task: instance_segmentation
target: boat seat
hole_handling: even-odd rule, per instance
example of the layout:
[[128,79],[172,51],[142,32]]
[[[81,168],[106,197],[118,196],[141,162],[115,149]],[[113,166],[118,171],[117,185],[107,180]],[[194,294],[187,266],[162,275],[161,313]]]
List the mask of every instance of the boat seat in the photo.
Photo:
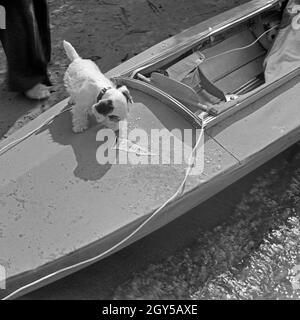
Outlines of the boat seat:
[[[222,54],[231,50],[244,47],[255,41],[255,36],[249,30],[245,30],[236,34],[213,46],[204,50],[200,53],[194,53],[167,69],[170,77],[191,87],[201,96],[200,100],[204,103],[215,103],[219,100],[224,100],[226,95],[234,92],[246,83],[263,73],[263,63],[266,52],[265,48],[258,42],[242,50],[232,51],[227,54]],[[188,73],[179,72],[188,66]]]
[[170,78],[177,81],[183,81],[189,74],[195,70],[199,64],[199,63],[205,59],[204,55],[199,51],[195,51],[190,55],[182,59],[178,62],[172,65],[168,68],[166,70]]

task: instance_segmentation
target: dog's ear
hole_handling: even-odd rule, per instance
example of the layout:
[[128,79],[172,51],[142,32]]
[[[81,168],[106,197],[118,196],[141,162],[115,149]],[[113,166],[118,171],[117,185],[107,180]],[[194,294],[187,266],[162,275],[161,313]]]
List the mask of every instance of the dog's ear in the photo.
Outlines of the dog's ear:
[[133,99],[127,87],[126,86],[122,86],[118,88],[126,98],[127,100],[127,102],[133,103]]
[[114,109],[113,105],[112,100],[108,99],[103,99],[105,100],[100,100],[93,106],[95,106],[95,110],[100,114],[104,116],[105,116],[112,112]]

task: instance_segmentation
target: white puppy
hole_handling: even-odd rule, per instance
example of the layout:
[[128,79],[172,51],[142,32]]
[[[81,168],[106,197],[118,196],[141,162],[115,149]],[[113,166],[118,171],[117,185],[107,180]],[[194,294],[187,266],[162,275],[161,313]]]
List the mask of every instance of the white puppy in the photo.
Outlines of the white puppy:
[[73,131],[77,133],[88,129],[88,115],[93,113],[97,122],[102,123],[114,130],[118,130],[119,121],[126,120],[129,111],[128,102],[132,103],[132,99],[126,86],[122,86],[117,88],[113,82],[103,75],[97,65],[92,61],[88,59],[82,59],[77,53],[71,44],[66,41],[62,41],[67,55],[71,62],[64,76],[64,82],[67,90],[70,95],[70,100],[73,105],[72,110]]

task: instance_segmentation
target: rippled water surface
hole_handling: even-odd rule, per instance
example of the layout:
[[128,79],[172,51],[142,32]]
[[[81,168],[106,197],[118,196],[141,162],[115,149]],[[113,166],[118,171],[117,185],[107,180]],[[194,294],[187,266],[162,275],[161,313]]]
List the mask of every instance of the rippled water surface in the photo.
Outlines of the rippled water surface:
[[115,293],[115,299],[237,299],[300,299],[300,293],[300,153],[291,162],[284,160],[279,168],[271,170],[256,180],[249,193],[244,195],[241,201],[236,207],[230,220],[211,231],[200,234],[193,245],[157,264],[151,265],[145,270],[119,287]]

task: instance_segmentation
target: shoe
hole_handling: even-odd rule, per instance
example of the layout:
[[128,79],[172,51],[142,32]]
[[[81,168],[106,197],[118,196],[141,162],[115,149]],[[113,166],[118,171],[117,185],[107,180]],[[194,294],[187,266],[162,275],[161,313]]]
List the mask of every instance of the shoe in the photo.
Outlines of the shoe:
[[50,94],[50,88],[52,87],[49,87],[43,84],[39,83],[29,90],[25,92],[25,96],[28,98],[38,100],[49,98]]

